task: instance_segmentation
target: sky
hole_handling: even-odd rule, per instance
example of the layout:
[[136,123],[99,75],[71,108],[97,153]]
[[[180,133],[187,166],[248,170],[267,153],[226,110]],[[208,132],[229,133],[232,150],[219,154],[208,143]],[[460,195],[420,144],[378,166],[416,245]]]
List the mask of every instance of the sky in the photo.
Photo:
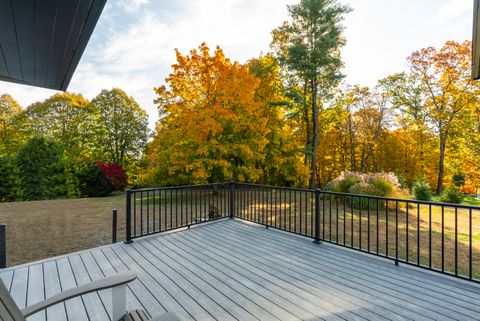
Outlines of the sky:
[[[155,95],[153,88],[164,84],[164,79],[171,71],[171,66],[175,61],[175,47],[185,54],[205,41],[210,48],[220,45],[227,56],[242,63],[269,51],[272,30],[288,19],[287,5],[296,4],[298,0],[109,0],[105,8],[69,86],[68,91],[82,94],[90,100],[103,89],[121,88],[134,98],[149,115],[149,125],[153,129],[158,118],[157,109],[153,102]],[[439,48],[448,40],[464,41],[472,38],[473,0],[339,0],[354,10],[346,16],[343,22],[347,43],[342,52],[345,67],[346,83],[373,87],[378,80],[394,73],[406,70],[406,59],[413,51],[430,46]],[[0,94],[9,93],[24,107],[36,101],[43,100],[52,95],[55,91],[0,81]]]

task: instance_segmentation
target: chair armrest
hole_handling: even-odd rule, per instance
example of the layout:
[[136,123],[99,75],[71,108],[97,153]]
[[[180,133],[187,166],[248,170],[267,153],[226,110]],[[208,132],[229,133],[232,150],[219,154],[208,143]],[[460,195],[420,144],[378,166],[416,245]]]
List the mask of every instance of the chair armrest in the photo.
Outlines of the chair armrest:
[[94,281],[93,282],[76,287],[66,290],[47,299],[41,302],[37,303],[22,310],[21,311],[24,316],[27,317],[51,306],[69,299],[93,292],[94,292],[122,285],[132,281],[137,278],[137,274],[132,272],[118,273],[117,275]]

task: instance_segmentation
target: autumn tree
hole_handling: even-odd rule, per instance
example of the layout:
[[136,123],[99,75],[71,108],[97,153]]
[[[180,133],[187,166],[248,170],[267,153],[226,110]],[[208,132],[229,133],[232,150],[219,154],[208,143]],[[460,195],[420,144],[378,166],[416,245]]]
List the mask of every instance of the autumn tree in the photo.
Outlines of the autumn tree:
[[[173,71],[166,79],[167,85],[155,88],[160,116],[154,139],[148,146],[149,176],[153,182],[170,185],[188,183],[201,183],[233,180],[254,182],[263,181],[265,175],[277,177],[282,170],[290,165],[282,151],[292,149],[290,143],[284,141],[289,137],[282,132],[283,122],[280,109],[276,103],[282,99],[276,87],[278,81],[274,63],[269,57],[264,57],[244,65],[227,58],[218,46],[212,54],[205,43],[197,49],[190,51],[189,55],[183,55],[176,49],[177,63],[173,65]],[[285,168],[275,168],[265,162],[276,162]],[[299,157],[292,152],[294,159]],[[291,183],[298,179],[294,176]]]
[[79,94],[69,93],[57,93],[43,101],[35,103],[27,107],[26,114],[28,118],[30,131],[37,135],[41,135],[49,138],[60,144],[66,153],[67,157],[74,160],[90,158],[92,151],[90,143],[94,137],[91,129],[93,125],[93,116],[89,107],[89,101]]
[[283,44],[277,54],[280,60],[290,72],[296,74],[297,78],[303,82],[304,94],[310,96],[311,122],[311,135],[307,135],[307,141],[311,144],[310,187],[314,189],[315,185],[317,154],[317,148],[319,141],[319,125],[318,121],[319,113],[331,91],[338,83],[341,78],[340,69],[342,65],[339,48],[345,43],[342,37],[342,27],[340,23],[345,13],[349,11],[348,7],[340,5],[334,0],[303,0],[297,5],[287,6],[291,20],[285,23],[273,33],[282,36]]
[[471,105],[478,102],[478,85],[470,78],[471,66],[471,42],[458,43],[453,41],[448,41],[440,50],[430,47],[415,52],[408,58],[412,74],[419,80],[419,84],[425,97],[424,105],[422,110],[428,123],[438,137],[439,151],[437,185],[436,190],[437,194],[441,193],[445,171],[445,160],[447,147],[452,138],[458,135],[461,131],[461,119],[465,117]]
[[0,98],[0,156],[12,156],[16,154],[26,140],[27,134],[25,129],[26,121],[24,116],[22,107],[8,94],[3,94]]
[[255,59],[251,59],[248,63],[250,72],[260,80],[259,84],[255,92],[255,100],[264,106],[262,108],[267,121],[267,127],[269,130],[267,134],[268,143],[265,147],[265,160],[261,163],[263,167],[262,183],[271,184],[305,186],[309,168],[302,163],[301,145],[295,138],[295,130],[296,122],[289,118],[289,106],[291,98],[287,97],[285,89],[283,85],[278,64],[272,55],[267,55]]
[[112,161],[127,167],[140,158],[143,152],[149,135],[148,122],[148,115],[138,104],[133,98],[128,96],[124,91],[118,88],[114,88],[110,90],[102,90],[91,102],[90,106],[94,118],[93,127],[93,146],[95,158],[104,161]]

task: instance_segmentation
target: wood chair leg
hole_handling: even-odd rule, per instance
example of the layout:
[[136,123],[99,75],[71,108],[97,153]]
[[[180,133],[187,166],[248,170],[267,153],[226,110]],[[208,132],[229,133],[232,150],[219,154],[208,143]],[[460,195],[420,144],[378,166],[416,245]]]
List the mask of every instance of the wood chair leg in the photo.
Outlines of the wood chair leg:
[[126,311],[126,285],[120,285],[122,286],[113,287],[112,290],[112,319],[113,321],[117,321],[119,320],[125,315]]

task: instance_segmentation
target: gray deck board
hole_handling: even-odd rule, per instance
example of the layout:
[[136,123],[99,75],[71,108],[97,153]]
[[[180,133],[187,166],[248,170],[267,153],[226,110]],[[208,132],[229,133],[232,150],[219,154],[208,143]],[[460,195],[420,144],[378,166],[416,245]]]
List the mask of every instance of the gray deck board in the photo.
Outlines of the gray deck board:
[[[317,272],[322,270],[332,276],[337,275],[336,282],[342,282],[341,280],[345,275],[349,275],[365,288],[375,285],[376,291],[383,291],[383,288],[389,288],[388,284],[391,283],[393,286],[389,293],[392,291],[398,292],[412,297],[432,304],[434,311],[439,300],[444,302],[443,306],[456,313],[461,313],[468,317],[473,312],[480,314],[480,308],[478,305],[478,295],[476,299],[466,296],[461,297],[453,291],[451,287],[445,289],[449,292],[443,292],[423,286],[429,284],[425,282],[413,284],[407,278],[401,282],[394,280],[392,275],[386,275],[382,273],[378,273],[374,268],[369,268],[361,269],[357,271],[338,264],[338,256],[328,260],[324,252],[317,256],[318,259],[313,266],[307,261],[303,260],[305,256],[309,257],[319,253],[306,252],[301,248],[296,247],[290,242],[284,242],[272,243],[270,239],[265,238],[261,235],[255,235],[259,241],[256,247],[265,253],[276,253],[280,255],[286,252],[290,255],[283,259],[290,264],[289,269],[298,269],[298,273],[305,273],[306,278],[315,280],[318,276],[310,272]],[[239,234],[232,232],[226,239],[233,237]],[[325,268],[327,262],[335,266],[335,270],[330,266]],[[351,259],[346,264],[352,264]],[[297,261],[293,258],[299,258]],[[233,241],[237,241],[234,237]],[[401,299],[405,299],[402,295]]]
[[[43,269],[42,264],[38,264],[29,267],[29,279],[27,291],[27,306],[37,303],[45,299],[44,294]],[[42,313],[38,313],[30,318],[31,321],[44,321],[46,318],[46,313],[44,310]]]
[[[43,279],[45,292],[45,297],[50,297],[56,294],[61,292],[61,289],[56,262],[54,261],[50,261],[43,264],[44,271],[44,275]],[[65,305],[66,304],[63,303],[47,308],[47,320],[53,320],[66,321],[67,319]]]
[[[327,244],[315,245],[312,240],[237,220],[224,220],[218,222],[135,240],[132,245],[121,243],[1,270],[0,276],[21,309],[63,290],[124,271],[135,271],[139,277],[127,286],[127,309],[143,309],[154,315],[167,311],[176,313],[182,320],[418,320],[480,320],[480,286],[405,266],[395,266],[392,262]],[[70,320],[109,321],[111,314],[111,290],[104,290],[97,293],[91,293],[52,307],[29,318],[29,321],[63,321]]]
[[[402,304],[409,303],[408,308],[415,311],[420,311],[424,317],[430,317],[436,320],[452,320],[452,318],[459,318],[463,320],[476,320],[468,316],[473,311],[463,311],[462,307],[450,303],[445,296],[441,299],[445,308],[441,313],[436,313],[438,300],[431,299],[430,297],[433,293],[421,297],[414,291],[405,290],[402,286],[395,289],[391,289],[386,285],[388,280],[384,282],[377,282],[378,277],[373,276],[368,278],[364,276],[365,271],[352,272],[337,265],[326,268],[322,266],[323,262],[319,259],[314,266],[309,266],[304,263],[310,260],[312,253],[302,254],[298,249],[290,251],[284,250],[292,244],[282,242],[272,243],[268,240],[262,240],[269,243],[266,247],[260,241],[262,236],[256,235],[257,241],[257,246],[254,250],[246,251],[244,254],[252,260],[259,251],[261,256],[258,260],[262,263],[267,262],[271,263],[265,265],[271,268],[277,266],[283,266],[284,271],[289,271],[295,275],[303,275],[302,282],[312,283],[316,284],[316,288],[320,288],[330,280],[326,280],[335,276],[337,276],[334,281],[338,284],[342,283],[346,276],[352,276],[353,282],[348,282],[346,290],[351,292],[352,288],[356,288],[360,291],[367,290],[371,290],[372,294],[380,294],[383,300],[390,300],[394,305],[396,301],[401,301]],[[225,250],[235,248],[243,240],[236,240],[240,236],[235,232],[231,232],[222,239]],[[282,258],[280,260],[264,256],[270,255],[274,253]],[[276,251],[275,248],[282,248],[283,253],[286,251],[291,255],[284,257],[281,251]],[[319,272],[324,272],[327,278],[321,276]],[[365,292],[361,297],[370,292]],[[372,303],[372,298],[367,301]],[[383,304],[378,308],[383,309]],[[348,293],[342,295],[348,297]]]

